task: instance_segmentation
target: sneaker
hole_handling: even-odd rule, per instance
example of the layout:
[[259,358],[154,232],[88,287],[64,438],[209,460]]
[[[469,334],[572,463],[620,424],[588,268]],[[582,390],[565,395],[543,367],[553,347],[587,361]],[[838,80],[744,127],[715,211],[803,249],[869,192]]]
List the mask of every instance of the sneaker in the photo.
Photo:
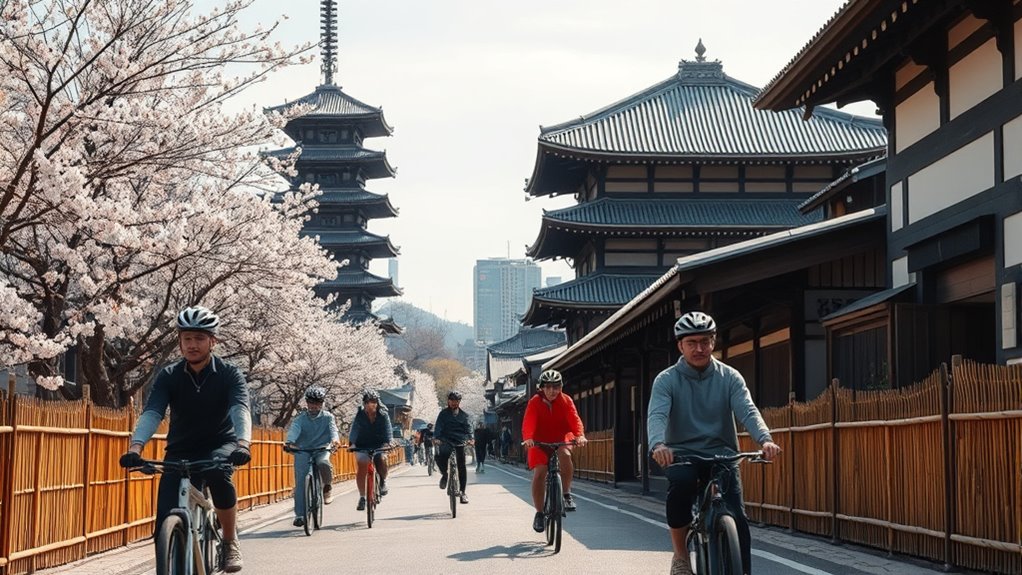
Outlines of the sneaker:
[[304,517],[295,517],[292,524],[296,527],[303,527],[305,524]]
[[332,486],[326,484],[323,489],[324,500],[324,504],[328,505],[332,503],[333,499],[332,490]]
[[463,504],[467,504],[470,502],[469,501],[466,494],[461,492],[460,497],[460,503]]
[[691,566],[690,560],[687,556],[683,558],[673,558],[671,566],[670,575],[694,575]]
[[478,474],[485,474],[485,469],[484,467],[480,467],[477,471]]
[[365,510],[366,506],[366,498],[364,497],[360,497],[358,501],[356,510],[361,511]]
[[380,495],[383,496],[387,495],[389,492],[386,482],[386,481],[381,480],[380,485],[379,492],[380,490]]
[[441,476],[439,483],[439,488],[442,489],[446,489],[447,485],[447,481],[448,481],[446,476]]
[[564,493],[563,498],[564,503],[564,507],[566,511],[576,511],[577,507],[573,497],[570,493]]
[[546,526],[545,523],[545,518],[543,512],[536,512],[533,522],[532,526],[535,532],[543,532]]
[[225,548],[223,563],[225,572],[230,573],[238,572],[242,569],[243,565],[239,542],[236,538],[231,540],[225,540],[223,544]]

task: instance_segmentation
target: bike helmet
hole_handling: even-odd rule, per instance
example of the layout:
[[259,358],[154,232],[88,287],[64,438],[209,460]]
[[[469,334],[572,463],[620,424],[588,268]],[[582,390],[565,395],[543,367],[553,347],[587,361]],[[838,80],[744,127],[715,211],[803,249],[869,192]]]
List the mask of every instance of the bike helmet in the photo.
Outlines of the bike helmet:
[[552,369],[542,372],[539,378],[539,386],[541,387],[546,384],[561,385],[563,384],[563,378],[559,371]]
[[320,403],[324,401],[326,396],[326,390],[322,387],[317,386],[313,386],[308,389],[305,394],[306,401],[320,402]]
[[380,402],[380,396],[376,390],[369,389],[369,390],[364,391],[362,398],[363,404],[371,401]]
[[185,308],[177,315],[177,327],[179,331],[198,331],[205,332],[211,335],[216,335],[220,322],[218,316],[206,308],[199,306]]
[[456,391],[450,391],[447,397],[448,400],[460,400],[462,399],[462,395],[460,392]]
[[715,322],[711,316],[699,311],[691,311],[681,316],[674,325],[674,332],[675,338],[679,340],[689,335],[710,334],[715,334],[717,330]]

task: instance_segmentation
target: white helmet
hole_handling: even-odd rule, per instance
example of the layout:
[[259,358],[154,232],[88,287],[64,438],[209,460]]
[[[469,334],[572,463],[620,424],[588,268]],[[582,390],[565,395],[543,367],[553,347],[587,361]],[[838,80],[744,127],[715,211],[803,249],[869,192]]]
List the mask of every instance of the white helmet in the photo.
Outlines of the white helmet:
[[674,332],[675,338],[679,340],[686,336],[702,334],[715,334],[717,330],[715,322],[711,316],[699,311],[691,311],[681,316],[674,325]]
[[215,336],[220,323],[218,316],[206,308],[199,306],[185,308],[177,315],[177,327],[179,331],[200,331],[208,333]]
[[563,380],[562,375],[556,370],[550,369],[543,372],[542,373],[539,378],[539,386],[541,387],[546,384],[563,385]]

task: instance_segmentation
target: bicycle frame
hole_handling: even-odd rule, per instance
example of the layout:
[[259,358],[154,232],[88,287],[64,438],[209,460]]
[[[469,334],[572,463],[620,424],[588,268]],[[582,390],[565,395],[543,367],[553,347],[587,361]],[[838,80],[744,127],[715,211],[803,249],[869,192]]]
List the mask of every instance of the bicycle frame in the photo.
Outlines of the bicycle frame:
[[367,521],[368,528],[372,528],[372,525],[375,519],[375,508],[381,499],[379,492],[380,483],[382,479],[377,471],[375,464],[375,459],[377,455],[381,455],[389,451],[392,448],[374,448],[373,449],[348,447],[349,451],[357,453],[365,453],[369,455],[369,459],[367,468],[365,492],[366,503]]
[[305,522],[304,528],[306,535],[311,535],[311,530],[321,528],[318,512],[320,513],[324,504],[323,482],[318,469],[316,459],[317,454],[331,450],[329,445],[312,449],[284,448],[288,452],[294,454],[307,454],[309,458],[309,466],[304,478],[307,484],[311,484],[312,493],[305,492],[306,503]]
[[554,554],[560,551],[562,536],[562,521],[566,515],[563,498],[563,486],[559,468],[559,457],[558,452],[561,447],[574,446],[576,442],[558,442],[554,443],[534,442],[535,446],[548,449],[547,474],[545,484],[544,513],[547,524],[547,544],[554,544]]

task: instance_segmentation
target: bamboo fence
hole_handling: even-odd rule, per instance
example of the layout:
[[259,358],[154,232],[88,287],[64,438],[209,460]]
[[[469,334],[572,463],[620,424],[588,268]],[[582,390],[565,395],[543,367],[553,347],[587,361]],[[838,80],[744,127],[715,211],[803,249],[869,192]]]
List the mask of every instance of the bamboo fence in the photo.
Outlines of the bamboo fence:
[[613,429],[601,431],[586,433],[588,444],[584,447],[572,449],[572,457],[574,468],[574,476],[579,478],[607,483],[613,483],[615,478],[614,469],[614,433]]
[[[956,567],[1015,575],[1022,574],[1022,366],[981,365],[955,356],[950,370],[944,365],[920,383],[908,388],[862,392],[841,388],[835,379],[826,394],[808,403],[794,402],[762,413],[783,453],[773,465],[744,465],[742,471],[747,511],[751,520],[774,525],[944,563],[947,568]],[[744,450],[756,447],[746,432],[739,437]]]
[[[126,451],[135,420],[134,408],[112,409],[97,407],[87,401],[49,402],[13,394],[13,376],[6,394],[0,392],[0,575],[17,575],[60,565],[152,536],[158,477],[124,471],[117,460]],[[254,428],[251,463],[234,471],[240,510],[289,498],[294,485],[293,458],[282,450],[286,430],[274,428]],[[332,455],[335,481],[354,478],[355,456],[343,450]],[[144,458],[161,458],[165,442],[165,423],[143,451]],[[390,464],[402,463],[404,450],[392,450],[388,456]]]

